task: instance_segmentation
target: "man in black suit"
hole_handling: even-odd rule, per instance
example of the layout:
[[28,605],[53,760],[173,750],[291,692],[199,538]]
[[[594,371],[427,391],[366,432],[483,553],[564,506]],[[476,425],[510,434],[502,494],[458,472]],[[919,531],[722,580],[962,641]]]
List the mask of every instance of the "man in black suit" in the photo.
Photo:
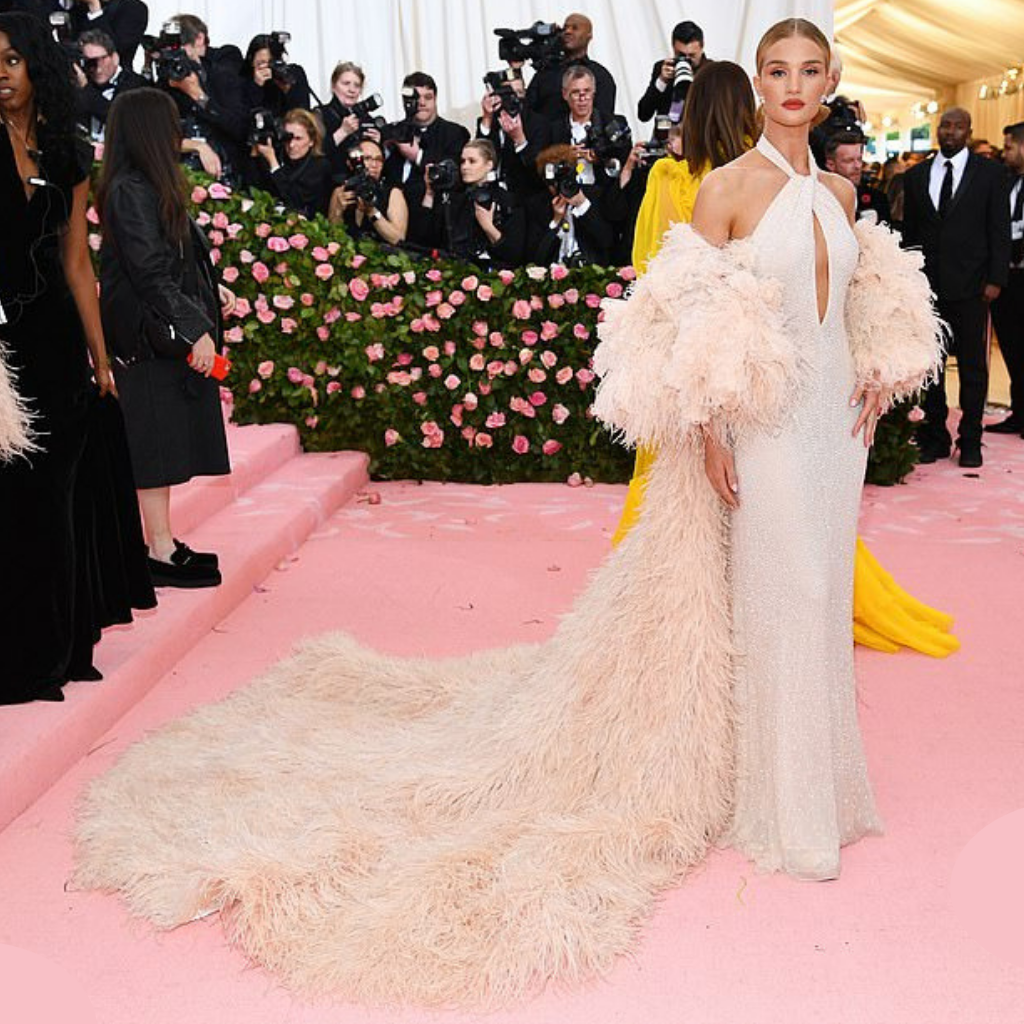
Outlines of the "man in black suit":
[[[957,357],[961,410],[958,443],[962,468],[981,467],[982,419],[988,384],[987,339],[989,307],[1007,281],[1010,258],[1010,219],[1004,170],[998,165],[968,152],[967,145],[972,130],[969,112],[953,107],[942,115],[938,129],[939,154],[906,171],[903,232],[903,246],[923,249],[926,275],[937,298],[938,311],[951,329],[950,351]],[[950,454],[951,439],[946,422],[948,413],[944,379],[926,388],[923,400],[924,418],[918,430],[921,463],[931,463]]]
[[1007,169],[1009,184],[1009,206],[1011,218],[1011,260],[1007,283],[992,305],[993,324],[1010,379],[1011,414],[999,423],[991,425],[985,429],[997,433],[1013,433],[1024,437],[1024,121],[1004,127],[1003,162]]
[[891,226],[891,214],[888,200],[884,192],[867,185],[863,181],[864,173],[863,153],[865,141],[860,129],[855,126],[840,129],[829,138],[825,145],[825,166],[827,170],[846,178],[854,185],[857,191],[856,219],[862,219]]
[[116,96],[123,92],[149,85],[146,79],[128,68],[123,67],[113,39],[105,31],[92,29],[83,33],[77,41],[85,63],[85,73],[76,66],[79,88],[76,99],[78,113],[77,120],[94,141],[102,140],[110,106]]
[[147,29],[149,14],[147,5],[141,0],[77,0],[70,12],[70,20],[74,36],[79,37],[88,30],[101,30],[113,39],[122,65],[126,70],[132,67],[137,50]]
[[595,107],[609,118],[615,110],[616,85],[610,73],[605,67],[588,56],[589,46],[593,37],[593,26],[590,18],[578,13],[572,13],[566,18],[562,31],[562,40],[565,56],[559,65],[538,70],[531,81],[526,94],[527,105],[535,112],[548,119],[556,119],[568,114],[568,109],[563,97],[562,85],[564,73],[572,66],[583,66],[592,73],[596,84]]
[[689,62],[694,75],[713,62],[705,55],[703,30],[693,21],[682,21],[673,28],[671,43],[674,57],[657,61],[653,67],[648,87],[638,103],[637,115],[640,122],[646,122],[655,117],[676,114],[674,120],[681,121],[683,95],[676,98],[677,110],[673,111],[673,83],[676,61],[680,57],[685,57]]

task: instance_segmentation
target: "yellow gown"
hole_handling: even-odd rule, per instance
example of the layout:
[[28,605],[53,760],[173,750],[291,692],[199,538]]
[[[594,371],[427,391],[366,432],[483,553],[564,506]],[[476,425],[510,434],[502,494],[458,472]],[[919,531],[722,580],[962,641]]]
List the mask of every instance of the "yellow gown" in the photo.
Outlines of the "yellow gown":
[[[904,646],[935,657],[944,657],[959,649],[959,642],[950,631],[954,620],[947,614],[924,605],[902,589],[877,561],[862,540],[858,539],[855,559],[853,632],[855,641],[864,646],[891,653]],[[637,221],[633,249],[633,264],[639,274],[643,273],[649,260],[657,251],[666,230],[674,223],[689,223],[698,189],[709,167],[694,173],[685,161],[662,159],[652,169]],[[648,473],[657,453],[655,449],[640,446],[624,509],[612,541],[613,546],[618,544],[628,532],[639,515]]]

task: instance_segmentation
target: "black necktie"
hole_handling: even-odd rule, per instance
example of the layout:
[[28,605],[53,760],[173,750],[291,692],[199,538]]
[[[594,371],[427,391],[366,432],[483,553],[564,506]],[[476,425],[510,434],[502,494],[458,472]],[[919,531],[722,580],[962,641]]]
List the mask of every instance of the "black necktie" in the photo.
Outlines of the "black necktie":
[[945,174],[942,183],[939,196],[938,210],[939,216],[945,216],[953,194],[953,166],[951,160],[945,160]]
[[1024,220],[1024,176],[1018,176],[1017,181],[1017,190],[1014,207],[1012,213],[1012,221],[1019,221]]
[[[1016,194],[1011,216],[1011,223],[1018,223],[1024,219],[1024,176],[1018,176],[1016,180]],[[1019,238],[1013,237],[1011,243],[1011,263],[1016,267],[1024,263],[1024,236]]]

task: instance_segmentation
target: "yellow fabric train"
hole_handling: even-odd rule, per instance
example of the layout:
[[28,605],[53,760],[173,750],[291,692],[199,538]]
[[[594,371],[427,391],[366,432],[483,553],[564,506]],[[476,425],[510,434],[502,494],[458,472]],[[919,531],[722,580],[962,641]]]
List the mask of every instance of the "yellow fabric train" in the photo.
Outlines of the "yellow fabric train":
[[[891,653],[907,647],[934,657],[944,657],[959,649],[959,641],[950,632],[953,622],[952,616],[922,604],[901,588],[876,560],[862,540],[858,539],[855,560],[853,633],[855,641],[864,646]],[[643,273],[650,258],[657,252],[663,236],[672,223],[690,222],[698,189],[709,168],[694,173],[685,161],[662,159],[653,166],[637,221],[633,250],[633,263],[638,273]],[[639,515],[648,473],[656,455],[655,449],[641,447],[638,451],[624,509],[612,542],[616,546],[631,528]]]

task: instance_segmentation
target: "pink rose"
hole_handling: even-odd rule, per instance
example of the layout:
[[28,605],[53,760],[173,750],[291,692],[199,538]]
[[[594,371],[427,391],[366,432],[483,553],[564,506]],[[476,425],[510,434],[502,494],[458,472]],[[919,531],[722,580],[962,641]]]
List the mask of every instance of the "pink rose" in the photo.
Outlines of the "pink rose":
[[326,390],[326,394],[333,394],[339,392],[342,386],[340,382],[333,380],[327,383]]
[[305,306],[309,307],[315,304],[315,297],[310,293],[306,292],[300,295],[300,302]]
[[364,386],[356,385],[351,389],[351,396],[358,401],[364,398],[366,394]]
[[252,310],[248,299],[244,297],[238,297],[236,300],[233,315],[238,318],[243,318],[249,315]]
[[328,260],[330,255],[327,249],[322,246],[317,246],[312,249],[312,254],[315,260],[321,262]]
[[458,388],[461,383],[460,378],[454,374],[449,374],[443,382],[445,387],[449,390],[454,390]]
[[454,426],[459,427],[463,425],[462,415],[463,411],[463,406],[460,404],[455,404],[452,408],[450,416],[450,420]]
[[422,353],[424,358],[432,362],[438,360],[440,357],[440,353],[436,345],[429,345],[424,348]]
[[558,336],[560,329],[558,325],[551,321],[543,321],[540,336],[542,340],[547,341],[552,340]]
[[544,305],[544,301],[539,295],[531,295],[530,300],[531,309],[538,311],[543,309]]
[[491,448],[493,445],[493,440],[491,436],[484,432],[479,432],[475,435],[474,442],[477,447],[484,448]]
[[534,351],[527,348],[522,348],[519,353],[519,361],[521,365],[525,365],[533,359]]
[[414,318],[410,324],[410,330],[414,333],[423,333],[425,329],[425,325],[422,318]]
[[425,277],[430,281],[435,283],[441,281],[443,276],[442,272],[436,268],[432,268],[426,272]]
[[228,199],[231,195],[231,190],[223,184],[219,182],[213,182],[209,188],[209,196],[214,199],[219,200]]
[[287,379],[294,384],[299,384],[303,383],[305,375],[301,370],[293,366],[288,369],[287,374]]
[[920,422],[924,420],[925,416],[924,410],[920,406],[916,406],[908,412],[908,420],[911,422]]
[[282,253],[287,251],[289,247],[287,241],[283,237],[277,236],[272,236],[267,239],[266,245],[269,250],[276,253]]
[[538,367],[529,369],[528,374],[528,379],[535,384],[543,383],[547,379],[547,375],[545,371]]
[[209,257],[211,264],[215,266],[220,263],[222,254],[219,248],[213,247],[209,253]]
[[570,412],[568,408],[561,404],[555,404],[552,408],[551,413],[553,422],[557,425],[563,424],[570,416]]
[[431,290],[425,294],[425,305],[429,308],[439,305],[442,302],[443,294],[441,290]]
[[421,425],[421,431],[424,436],[422,445],[427,448],[441,448],[444,438],[444,431],[435,421],[429,421]]
[[328,341],[330,336],[330,331],[328,327],[322,325],[317,327],[316,332],[318,339],[322,342]]
[[556,440],[550,439],[545,441],[542,447],[543,454],[547,456],[553,455],[562,449],[563,445]]
[[494,412],[489,415],[486,420],[485,423],[488,429],[499,429],[504,426],[506,422],[506,417],[504,413]]
[[387,428],[384,433],[384,442],[387,447],[391,447],[401,441],[401,436],[399,432],[392,428]]
[[349,294],[357,301],[361,301],[365,300],[369,293],[369,286],[362,278],[356,277],[349,282]]
[[208,197],[207,190],[200,186],[196,186],[192,189],[191,196],[191,201],[195,204],[199,205],[206,201]]
[[196,216],[196,221],[199,226],[204,228],[212,222],[212,219],[209,213],[204,210],[199,212]]
[[262,261],[258,261],[252,265],[251,272],[252,276],[258,283],[262,284],[266,282],[270,275],[270,271]]
[[233,266],[228,266],[222,271],[221,276],[224,282],[231,284],[238,280],[239,274],[239,269]]
[[488,285],[480,285],[477,291],[477,299],[483,302],[487,302],[491,300],[493,296],[493,291]]
[[549,369],[554,367],[557,362],[557,356],[550,350],[546,350],[541,353],[540,358],[542,365]]
[[615,299],[620,298],[624,290],[621,284],[614,281],[607,284],[605,291],[608,297]]
[[480,382],[477,386],[478,390],[481,395],[490,395],[492,388],[490,384],[486,382]]
[[551,308],[560,308],[566,303],[563,295],[559,293],[551,293],[548,297],[548,303]]
[[599,308],[601,303],[601,297],[593,293],[588,293],[585,298],[585,304],[590,308]]
[[574,324],[573,333],[576,338],[580,340],[587,340],[590,336],[590,332],[585,325],[581,323]]
[[469,361],[469,368],[475,372],[480,372],[484,370],[486,361],[484,356],[478,352],[471,357]]
[[489,331],[489,327],[486,321],[478,320],[473,322],[472,329],[473,333],[480,337],[486,337]]
[[555,375],[555,378],[558,384],[563,385],[567,384],[573,377],[573,371],[571,367],[566,366],[559,369]]
[[314,273],[317,278],[321,280],[326,280],[333,276],[334,272],[333,266],[329,263],[320,263],[315,268]]
[[534,391],[529,397],[529,401],[533,406],[538,407],[543,406],[547,401],[546,395],[540,391]]
[[338,307],[333,307],[325,313],[323,319],[325,324],[330,324],[335,322],[340,318],[341,313]]
[[228,216],[222,211],[217,211],[213,216],[211,222],[213,227],[222,231],[227,229],[230,223]]
[[583,477],[577,472],[573,472],[566,480],[567,485],[571,487],[578,487],[583,485]]
[[383,318],[386,314],[386,310],[384,304],[376,302],[371,305],[370,314],[371,312],[371,317],[378,319]]
[[[340,244],[336,241],[332,241],[327,244],[327,249],[330,255],[336,255],[340,250]],[[355,267],[361,264],[365,258],[361,258],[357,264],[354,257],[351,265]]]
[[406,284],[411,285],[415,283],[416,279],[416,274],[414,270],[405,271],[402,275],[402,278]]
[[565,266],[560,264],[556,264],[551,267],[551,276],[553,280],[558,281],[564,280],[568,276],[569,272]]
[[530,441],[523,435],[518,434],[514,436],[512,443],[512,448],[515,453],[521,455],[527,453],[530,447]]
[[521,299],[515,301],[513,305],[512,314],[516,319],[525,320],[529,319],[531,315],[531,308],[529,302]]
[[420,391],[413,394],[412,398],[415,403],[421,406],[425,405],[427,401],[427,396],[425,392]]
[[[357,269],[363,265],[366,261],[367,257],[362,254],[354,254],[350,261],[350,265],[353,269]],[[333,247],[339,243],[333,242],[328,247],[332,254],[336,253],[338,249]]]
[[281,294],[273,296],[272,303],[274,307],[280,310],[287,310],[292,309],[295,303],[293,297],[289,295],[282,295]]
[[267,380],[273,373],[275,368],[275,364],[271,359],[260,362],[257,368],[257,372],[260,377]]
[[579,293],[577,289],[573,288],[569,288],[563,293],[567,303],[572,304],[576,304],[579,300]]
[[467,392],[463,398],[463,404],[467,410],[474,411],[478,406],[478,397],[472,392]]
[[280,326],[283,334],[292,334],[297,328],[298,324],[294,319],[285,317],[287,318],[282,318]]
[[257,312],[257,319],[262,323],[266,325],[271,323],[276,319],[276,315],[272,310],[266,309],[262,309]]
[[227,343],[241,343],[244,339],[244,333],[241,326],[235,326],[224,332],[224,338]]
[[521,339],[525,345],[530,346],[536,345],[536,344],[539,339],[538,333],[532,330],[522,332]]
[[494,331],[489,336],[489,341],[492,347],[497,348],[503,348],[505,344],[503,334],[500,332]]
[[514,280],[514,272],[508,269],[504,269],[499,271],[498,275],[503,284],[508,285]]
[[387,375],[387,379],[390,384],[404,387],[410,385],[412,378],[406,371],[392,371]]
[[472,446],[477,431],[472,425],[465,425],[461,431],[461,436]]
[[446,320],[451,318],[455,313],[455,307],[446,302],[437,307],[437,316],[441,319]]
[[479,281],[475,275],[471,275],[464,278],[461,283],[461,287],[466,291],[474,291],[478,287]]
[[277,274],[282,275],[286,274],[289,270],[289,266],[287,262],[281,261],[275,265],[274,270]]
[[619,269],[619,276],[622,280],[631,281],[636,278],[636,272],[633,266],[627,266]]
[[428,367],[428,374],[435,379],[440,378],[443,372],[441,366],[437,363],[431,363]]
[[504,365],[504,373],[508,376],[512,376],[516,374],[519,368],[519,364],[513,360],[507,360]]
[[444,352],[447,356],[451,356],[455,354],[456,350],[456,345],[454,341],[450,340],[445,340],[443,348],[444,348]]
[[227,228],[227,234],[230,239],[235,239],[243,232],[243,225],[239,223],[230,223]]
[[466,298],[464,292],[455,289],[449,296],[448,301],[452,307],[457,307],[463,304]]
[[365,347],[365,351],[368,361],[372,363],[383,359],[385,354],[383,344],[378,342]]
[[262,384],[260,380],[256,378],[254,378],[249,382],[248,389],[249,394],[255,394],[262,390]]
[[305,418],[305,425],[310,429],[315,429],[318,424],[318,416],[314,415]]
[[488,362],[486,368],[488,373],[492,378],[500,374],[504,371],[504,362],[500,360],[496,360],[494,361]]
[[413,356],[410,353],[404,352],[399,354],[396,360],[396,363],[401,366],[407,366],[411,364],[413,360]]
[[248,265],[254,261],[255,257],[250,251],[244,249],[239,252],[239,261]]
[[307,236],[301,233],[295,233],[288,238],[288,243],[292,249],[303,250],[308,246],[309,240]]

